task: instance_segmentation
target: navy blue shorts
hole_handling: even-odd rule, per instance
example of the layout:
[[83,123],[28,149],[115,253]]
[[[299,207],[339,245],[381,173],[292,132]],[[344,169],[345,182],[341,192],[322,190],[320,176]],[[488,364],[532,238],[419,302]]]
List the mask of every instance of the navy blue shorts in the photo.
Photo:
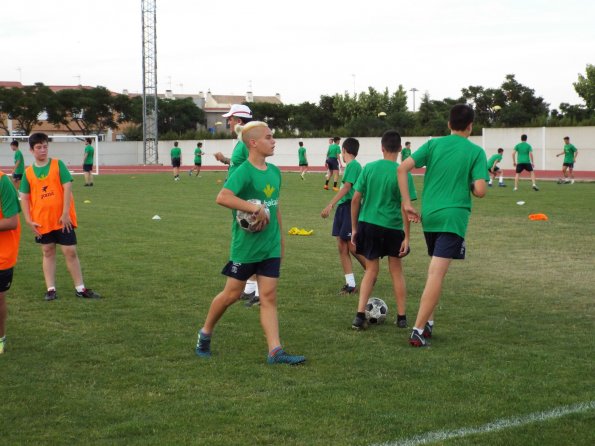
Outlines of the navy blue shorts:
[[250,263],[239,263],[230,261],[223,267],[222,274],[241,281],[245,281],[255,274],[266,277],[277,278],[280,276],[280,272],[281,258],[270,258],[260,262]]
[[351,210],[351,199],[337,206],[334,218],[332,231],[332,235],[346,241],[350,241],[352,233]]
[[563,163],[564,168],[565,167],[568,167],[572,169],[574,168],[574,162],[570,163]]
[[203,164],[200,162],[195,162],[194,165],[198,167],[199,167]]
[[13,268],[8,268],[10,269],[0,270],[0,292],[4,292],[9,290],[10,289],[13,277]]
[[[373,260],[387,256],[400,258],[399,252],[404,238],[404,231],[388,228],[365,222],[358,222],[356,237],[356,253],[362,255],[369,260]],[[410,252],[408,251],[405,256]]]
[[524,170],[531,172],[533,171],[533,167],[531,163],[521,163],[516,165],[516,173],[520,173]]
[[326,164],[329,170],[334,171],[338,171],[339,169],[339,165],[338,160],[339,159],[330,157],[326,159]]
[[308,167],[308,163],[299,163],[299,166],[302,167]]
[[466,249],[464,237],[463,238],[456,234],[447,232],[424,232],[425,237],[428,250],[428,255],[442,258],[453,259],[457,259],[461,260],[465,258]]
[[180,167],[181,163],[181,159],[179,158],[173,158],[171,159],[172,167]]
[[19,174],[13,173],[12,176],[13,180],[21,180],[23,176],[23,174]]
[[493,169],[489,169],[487,170],[491,173],[495,173],[501,170],[497,165],[496,167],[494,167]]
[[57,244],[65,246],[71,246],[77,244],[77,240],[74,228],[68,232],[60,229],[44,234],[40,237],[36,237],[35,241],[40,244]]
[[83,171],[86,172],[91,172],[93,169],[93,165],[92,163],[90,164],[83,164]]

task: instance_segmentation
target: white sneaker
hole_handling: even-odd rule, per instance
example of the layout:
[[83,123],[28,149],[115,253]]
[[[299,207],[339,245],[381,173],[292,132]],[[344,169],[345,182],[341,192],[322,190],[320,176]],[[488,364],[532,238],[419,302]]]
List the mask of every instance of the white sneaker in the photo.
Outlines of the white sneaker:
[[513,191],[517,191],[518,189],[519,188],[515,187],[514,186]]

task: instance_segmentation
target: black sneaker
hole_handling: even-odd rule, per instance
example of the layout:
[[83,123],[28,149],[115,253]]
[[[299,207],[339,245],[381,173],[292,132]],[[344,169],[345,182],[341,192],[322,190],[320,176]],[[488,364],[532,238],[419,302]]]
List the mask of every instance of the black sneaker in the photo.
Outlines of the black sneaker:
[[207,336],[203,335],[199,330],[197,344],[195,350],[196,355],[203,358],[207,358],[211,357],[211,352],[210,348],[211,336]]
[[87,288],[80,292],[75,290],[75,293],[76,297],[94,299],[98,299],[102,296],[92,290]]
[[499,183],[499,185],[497,186],[502,187],[507,187],[507,185],[503,183]]
[[427,339],[432,338],[432,334],[433,326],[426,322],[422,335],[423,337]]
[[51,291],[47,291],[44,297],[45,300],[47,301],[51,301],[57,299],[57,294],[55,290],[49,290]]
[[251,307],[255,305],[259,305],[260,304],[260,300],[258,295],[257,297],[255,294],[255,292],[252,297],[249,298],[245,304],[246,307]]
[[397,318],[395,321],[395,326],[396,324],[398,328],[407,328],[407,321],[406,317],[399,319],[397,316]]
[[356,314],[356,315],[352,323],[352,329],[357,330],[364,330],[368,327],[368,322],[364,316],[361,316]]
[[425,347],[429,346],[429,344],[427,340],[423,337],[423,335],[418,334],[416,330],[414,329],[413,329],[410,336],[409,340],[409,344],[414,347]]
[[339,294],[342,295],[354,294],[356,291],[356,287],[352,287],[346,284],[340,289]]
[[255,295],[255,291],[248,293],[242,292],[242,293],[239,298],[239,300],[248,300],[252,299]]

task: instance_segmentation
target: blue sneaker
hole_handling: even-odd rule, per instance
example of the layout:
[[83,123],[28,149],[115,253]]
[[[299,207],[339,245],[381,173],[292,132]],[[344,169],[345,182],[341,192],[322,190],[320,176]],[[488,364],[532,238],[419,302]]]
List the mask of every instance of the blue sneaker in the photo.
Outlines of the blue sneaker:
[[427,322],[426,321],[422,335],[424,338],[429,339],[427,338],[432,338],[433,325],[431,325]]
[[203,358],[211,358],[211,352],[210,348],[211,338],[210,336],[206,336],[200,331],[199,331],[197,343],[195,350],[196,355]]
[[267,358],[267,364],[281,364],[298,365],[304,363],[306,360],[305,356],[299,355],[291,355],[285,352],[284,350],[280,349],[275,354],[271,355],[269,354]]
[[416,330],[414,329],[413,329],[410,336],[409,340],[409,344],[414,347],[425,347],[429,346],[429,342],[423,336],[423,335],[418,334]]

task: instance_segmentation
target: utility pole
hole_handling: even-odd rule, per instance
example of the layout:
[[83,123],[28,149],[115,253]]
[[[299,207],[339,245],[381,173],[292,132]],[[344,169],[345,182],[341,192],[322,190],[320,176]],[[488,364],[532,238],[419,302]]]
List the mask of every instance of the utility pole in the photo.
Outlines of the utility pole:
[[410,92],[411,90],[413,97],[413,112],[415,112],[415,93],[420,90],[414,87],[409,90]]
[[143,136],[144,164],[158,164],[158,109],[157,86],[157,56],[156,33],[156,0],[141,0],[142,16],[142,38],[143,78]]

